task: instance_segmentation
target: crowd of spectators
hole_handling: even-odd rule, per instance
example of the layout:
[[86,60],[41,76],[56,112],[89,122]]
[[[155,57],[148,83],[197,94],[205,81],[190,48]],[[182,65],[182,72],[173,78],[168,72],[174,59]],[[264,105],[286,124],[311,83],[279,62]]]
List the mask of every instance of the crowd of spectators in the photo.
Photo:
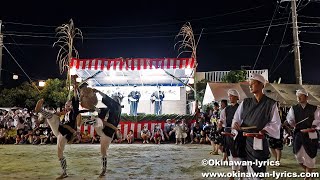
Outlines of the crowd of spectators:
[[[187,122],[184,120],[167,119],[163,130],[159,125],[155,125],[154,130],[148,129],[148,126],[144,126],[140,133],[139,131],[141,139],[134,139],[134,133],[131,129],[127,134],[122,134],[120,129],[117,130],[112,141],[115,143],[126,143],[130,144],[136,142],[161,144],[166,143],[172,143],[179,144],[192,143],[211,144],[213,148],[212,149],[211,154],[218,154],[218,150],[222,151],[222,146],[221,148],[222,140],[221,132],[223,129],[221,123],[219,123],[220,113],[225,106],[226,102],[214,103],[212,108],[207,108],[205,112],[201,113],[195,121],[191,122]],[[51,130],[45,119],[39,115],[27,109],[13,109],[9,110],[0,110],[0,144],[31,144],[35,145],[52,144],[56,143],[57,139]],[[95,132],[93,136],[86,130],[83,132],[78,132],[78,136],[73,143],[99,143],[100,138]],[[284,144],[291,146],[292,142],[292,135],[289,131],[284,131]]]

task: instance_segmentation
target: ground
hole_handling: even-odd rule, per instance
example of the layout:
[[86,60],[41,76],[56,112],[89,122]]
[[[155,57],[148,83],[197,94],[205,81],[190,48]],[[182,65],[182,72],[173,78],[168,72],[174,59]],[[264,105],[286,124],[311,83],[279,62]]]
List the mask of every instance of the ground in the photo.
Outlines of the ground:
[[[201,173],[206,172],[230,172],[230,167],[202,166],[201,163],[202,159],[221,159],[222,155],[210,155],[209,153],[211,146],[207,145],[189,144],[185,145],[165,144],[158,145],[152,144],[111,144],[109,151],[108,162],[108,172],[106,179],[203,179]],[[56,145],[0,145],[0,179],[10,180],[23,179],[54,179],[60,174],[60,165],[56,155]],[[100,171],[100,160],[99,145],[83,144],[66,145],[65,154],[67,158],[69,176],[66,180],[80,180],[99,179],[98,175]],[[285,147],[283,158],[280,167],[269,167],[269,170],[293,172],[301,172],[301,169],[295,160],[290,147]],[[320,162],[319,156],[316,162]],[[314,171],[320,171],[319,168]]]

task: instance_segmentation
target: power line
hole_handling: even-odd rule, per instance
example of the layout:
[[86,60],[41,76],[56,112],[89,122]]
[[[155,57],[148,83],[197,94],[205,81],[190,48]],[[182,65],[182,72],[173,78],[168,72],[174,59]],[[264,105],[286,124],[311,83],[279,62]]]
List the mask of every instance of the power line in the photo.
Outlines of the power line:
[[56,28],[57,26],[44,25],[40,24],[34,24],[26,23],[12,22],[2,22],[5,24],[10,24],[17,25],[28,26],[41,27]]
[[306,44],[307,44],[320,46],[320,43],[313,42],[301,41],[299,42]]
[[[223,47],[221,48],[226,47],[259,47],[262,45],[260,44],[234,44],[238,42],[236,42],[232,43],[234,42],[228,42],[232,44],[209,44],[212,46]],[[14,43],[4,43],[4,45],[11,45],[28,46],[37,46],[52,47],[52,45],[46,44],[32,44],[16,43],[18,44]],[[278,44],[265,44],[262,46],[279,46],[281,45],[282,47],[289,46],[289,43],[288,45]]]
[[303,17],[302,18],[317,19],[320,19],[320,17],[309,16],[301,15],[300,14],[299,18]]
[[[153,31],[135,32],[110,32],[92,33],[82,33],[85,35],[99,35],[118,34],[143,34],[162,33],[174,33],[179,32],[176,30],[174,31]],[[211,29],[221,29],[227,27],[239,27],[247,25],[263,25],[267,24],[263,22],[268,22],[271,20],[263,20],[261,21],[246,22],[235,24],[226,25],[220,26],[216,26],[213,28]],[[56,33],[52,32],[33,32],[15,31],[6,31],[6,33],[11,34],[16,34],[35,35],[56,35]],[[278,20],[287,19],[285,18],[277,18],[279,19],[274,19],[274,21]]]
[[[268,28],[263,41],[262,45],[263,45],[264,44],[266,40],[270,29],[274,18],[277,11],[279,7],[279,3],[277,3],[277,5],[275,9],[271,20]],[[253,68],[254,70],[256,65],[258,61],[258,60],[263,48],[263,46],[262,46],[261,47],[257,56],[254,64]]]
[[[254,7],[231,12],[204,17],[199,18],[195,18],[187,20],[176,21],[172,22],[159,23],[151,24],[134,25],[124,26],[95,26],[89,27],[91,26],[84,26],[78,28],[87,29],[112,29],[127,28],[146,27],[156,26],[171,25],[188,22],[195,21],[197,21],[209,19],[235,14],[244,12],[260,8],[264,6],[264,5]],[[4,24],[9,24],[26,26],[45,27],[52,28],[56,28],[57,26],[46,25],[38,24],[23,23],[15,22],[4,22]]]
[[285,38],[288,23],[290,19],[290,16],[291,12],[289,12],[289,13],[286,26],[285,27],[282,37],[279,48],[278,49],[274,60],[270,68],[270,72],[271,71],[274,65],[274,64],[276,61],[278,57],[280,50],[282,46],[283,40],[284,42],[284,36]]
[[284,58],[283,58],[273,72],[270,73],[270,76],[272,76],[284,61],[288,56],[290,54],[293,52],[293,48],[292,50],[288,51]]
[[4,43],[4,45],[10,45],[25,46],[39,46],[52,47],[52,45],[46,44],[33,44],[19,43]]
[[8,33],[9,34],[5,33],[3,34],[6,35],[12,36],[23,37],[28,37],[43,38],[52,38],[57,39],[58,37],[51,36],[47,36],[35,35],[21,34],[14,34],[10,33],[12,34]]
[[[123,39],[135,39],[154,38],[162,38],[175,37],[176,35],[177,34],[174,34],[170,35],[164,35],[146,36],[126,36],[120,37],[122,36],[112,37],[85,37],[82,39],[89,40],[100,40]],[[231,30],[219,31],[205,32],[202,34],[220,34],[225,33],[238,32],[252,30],[267,28],[271,27],[275,27],[285,25],[288,23],[281,23],[279,24],[272,25],[270,26],[266,26],[254,27],[250,28],[236,29]],[[35,35],[19,34],[10,34],[5,33],[4,35],[16,36],[21,37],[42,38],[47,38],[56,39],[59,37],[51,36],[39,36]],[[198,35],[200,34],[196,34],[194,35]]]
[[232,12],[211,16],[199,18],[197,18],[186,20],[172,22],[160,23],[144,25],[120,26],[111,26],[105,27],[101,26],[89,27],[88,26],[84,27],[80,27],[78,28],[87,29],[100,29],[98,28],[105,29],[111,29],[126,28],[130,28],[145,27],[158,26],[167,25],[171,25],[188,22],[203,20],[208,19],[225,16],[233,14],[235,14],[252,10],[260,8],[264,6],[265,5],[259,5],[261,6],[252,7],[254,8],[249,8]]

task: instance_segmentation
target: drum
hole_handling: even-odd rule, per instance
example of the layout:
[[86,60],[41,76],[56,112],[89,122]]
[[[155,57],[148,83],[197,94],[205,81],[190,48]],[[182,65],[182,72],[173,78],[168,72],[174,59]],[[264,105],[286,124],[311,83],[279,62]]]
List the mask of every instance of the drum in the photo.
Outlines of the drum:
[[98,102],[98,100],[95,92],[92,88],[86,87],[80,89],[80,103],[83,108],[90,109],[94,109]]

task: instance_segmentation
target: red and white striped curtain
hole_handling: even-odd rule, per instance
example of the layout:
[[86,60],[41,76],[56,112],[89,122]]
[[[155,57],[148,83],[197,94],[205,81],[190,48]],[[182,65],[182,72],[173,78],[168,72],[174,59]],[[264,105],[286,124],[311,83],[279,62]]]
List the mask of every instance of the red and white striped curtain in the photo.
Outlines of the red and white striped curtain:
[[195,59],[193,58],[130,58],[122,59],[124,58],[107,59],[103,58],[89,59],[80,59],[72,58],[70,62],[70,68],[82,69],[97,70],[131,70],[154,69],[177,69],[194,68],[195,64]]
[[[144,126],[145,125],[147,125],[149,130],[152,132],[153,132],[155,125],[159,124],[162,130],[164,129],[165,121],[142,121],[137,123],[127,122],[120,122],[118,126],[125,138],[131,129],[134,133],[134,137],[140,139],[140,133]],[[81,132],[83,132],[88,129],[88,133],[92,136],[96,134],[95,130],[93,125],[82,125],[80,129]]]

